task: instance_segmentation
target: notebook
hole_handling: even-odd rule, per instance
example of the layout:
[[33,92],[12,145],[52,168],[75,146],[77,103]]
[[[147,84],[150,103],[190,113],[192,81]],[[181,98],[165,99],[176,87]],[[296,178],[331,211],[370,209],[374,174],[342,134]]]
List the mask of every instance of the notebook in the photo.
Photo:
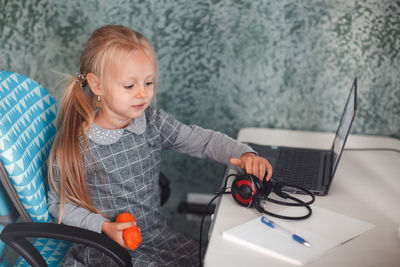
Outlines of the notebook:
[[[261,252],[280,260],[296,265],[301,265],[309,263],[327,253],[331,249],[356,237],[374,227],[373,224],[366,222],[341,214],[317,206],[313,206],[313,216],[306,220],[294,221],[287,221],[273,218],[274,223],[300,236],[310,243],[312,247],[307,247],[296,242],[291,238],[274,229],[267,226],[261,222],[261,217],[252,220],[227,230],[222,233],[223,238],[249,249]],[[288,215],[292,215],[299,212],[295,207],[289,207],[281,213]]]
[[[269,146],[254,144],[248,144],[261,156],[269,160],[274,170],[272,180],[279,182],[284,182],[300,186],[309,190],[317,195],[327,195],[334,176],[355,116],[357,107],[357,78],[355,78],[351,87],[350,92],[334,139],[330,150],[322,150],[301,148],[297,148],[281,146]],[[295,188],[285,187],[284,190],[290,192],[297,193]]]

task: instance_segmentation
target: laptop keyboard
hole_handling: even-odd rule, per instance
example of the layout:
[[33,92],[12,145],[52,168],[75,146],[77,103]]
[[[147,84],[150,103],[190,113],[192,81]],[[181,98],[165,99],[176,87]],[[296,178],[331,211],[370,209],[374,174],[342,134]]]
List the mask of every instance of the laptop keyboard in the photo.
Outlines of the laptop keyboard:
[[289,149],[281,148],[277,164],[274,169],[274,173],[273,175],[276,180],[297,185],[302,186],[309,188],[313,188],[317,186],[318,176],[319,173],[321,156],[320,151],[309,150],[299,149],[299,150],[291,148]]

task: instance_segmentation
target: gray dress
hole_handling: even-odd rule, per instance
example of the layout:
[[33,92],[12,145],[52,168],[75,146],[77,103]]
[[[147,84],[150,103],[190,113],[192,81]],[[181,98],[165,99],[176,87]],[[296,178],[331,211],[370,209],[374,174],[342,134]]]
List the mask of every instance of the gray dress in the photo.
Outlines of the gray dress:
[[[247,152],[255,152],[248,146],[240,143],[224,134],[194,126],[188,126],[176,120],[169,114],[160,109],[148,108],[142,116],[132,121],[130,125],[123,129],[110,130],[101,128],[93,124],[87,134],[89,142],[88,147],[82,146],[82,155],[90,198],[96,208],[107,216],[106,218],[70,203],[65,205],[62,223],[72,225],[99,232],[105,220],[114,221],[118,213],[129,212],[135,216],[142,233],[142,244],[134,251],[129,251],[132,256],[133,266],[198,266],[198,244],[179,233],[172,232],[167,226],[165,217],[161,214],[158,180],[160,169],[161,152],[165,149],[170,149],[196,157],[212,159],[227,165],[231,157],[238,157]],[[113,266],[112,260],[94,249],[75,244],[66,255],[65,266]],[[50,213],[58,220],[60,206],[59,196],[53,189],[48,192],[48,205]]]

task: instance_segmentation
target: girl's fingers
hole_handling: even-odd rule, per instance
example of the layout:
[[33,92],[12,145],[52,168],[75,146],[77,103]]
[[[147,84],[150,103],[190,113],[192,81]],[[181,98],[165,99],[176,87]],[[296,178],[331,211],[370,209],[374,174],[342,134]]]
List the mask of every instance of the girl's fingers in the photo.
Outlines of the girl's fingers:
[[[272,177],[272,168],[270,164],[266,159],[259,157],[255,158],[257,159],[251,159],[252,164],[245,165],[248,166],[252,166],[245,169],[246,172],[253,175],[257,177],[262,181],[265,177],[267,181]],[[266,174],[267,171],[267,176]]]
[[252,166],[252,174],[259,178],[259,179],[263,179],[261,178],[260,177],[260,164],[259,160],[254,160]]
[[272,176],[272,168],[270,164],[266,159],[256,156],[244,156],[239,159],[237,158],[232,158],[230,159],[230,163],[237,166],[246,171],[246,173],[251,174],[257,177],[261,180],[263,180],[266,172],[267,172],[266,180],[269,180]]
[[271,164],[267,161],[269,160],[265,160],[265,164],[267,173],[266,181],[267,179],[267,181],[271,179],[273,172],[273,170]]
[[241,159],[235,158],[231,158],[230,161],[230,163],[239,167],[243,169],[244,167]]
[[259,172],[259,176],[258,176],[261,180],[264,179],[265,174],[266,170],[266,166],[265,164],[261,164],[260,167]]
[[120,230],[121,231],[134,226],[137,226],[137,223],[132,221],[130,222],[128,222],[118,223],[118,230]]
[[247,173],[252,174],[253,174],[253,162],[250,160],[244,160],[245,170]]

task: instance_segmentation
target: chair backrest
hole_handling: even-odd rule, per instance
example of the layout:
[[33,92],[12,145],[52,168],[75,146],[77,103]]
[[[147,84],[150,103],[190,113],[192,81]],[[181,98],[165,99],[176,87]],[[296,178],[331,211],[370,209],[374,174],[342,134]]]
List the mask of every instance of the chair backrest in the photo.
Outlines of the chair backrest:
[[46,174],[46,164],[49,152],[56,132],[55,121],[57,111],[56,102],[43,87],[31,79],[17,73],[2,71],[0,75],[0,159],[1,163],[0,174],[3,186],[24,221],[45,222],[50,222],[52,218],[49,214],[46,203],[46,187],[44,181]]
[[[20,221],[27,222],[48,222],[52,220],[47,208],[46,191],[47,161],[56,131],[55,122],[57,110],[56,102],[43,87],[28,77],[12,72],[0,71],[0,179],[7,198],[11,200],[20,217]],[[62,260],[66,251],[70,245],[70,242],[41,238],[37,238],[31,242],[45,259],[49,266],[58,266]],[[21,257],[13,266],[30,266]]]

